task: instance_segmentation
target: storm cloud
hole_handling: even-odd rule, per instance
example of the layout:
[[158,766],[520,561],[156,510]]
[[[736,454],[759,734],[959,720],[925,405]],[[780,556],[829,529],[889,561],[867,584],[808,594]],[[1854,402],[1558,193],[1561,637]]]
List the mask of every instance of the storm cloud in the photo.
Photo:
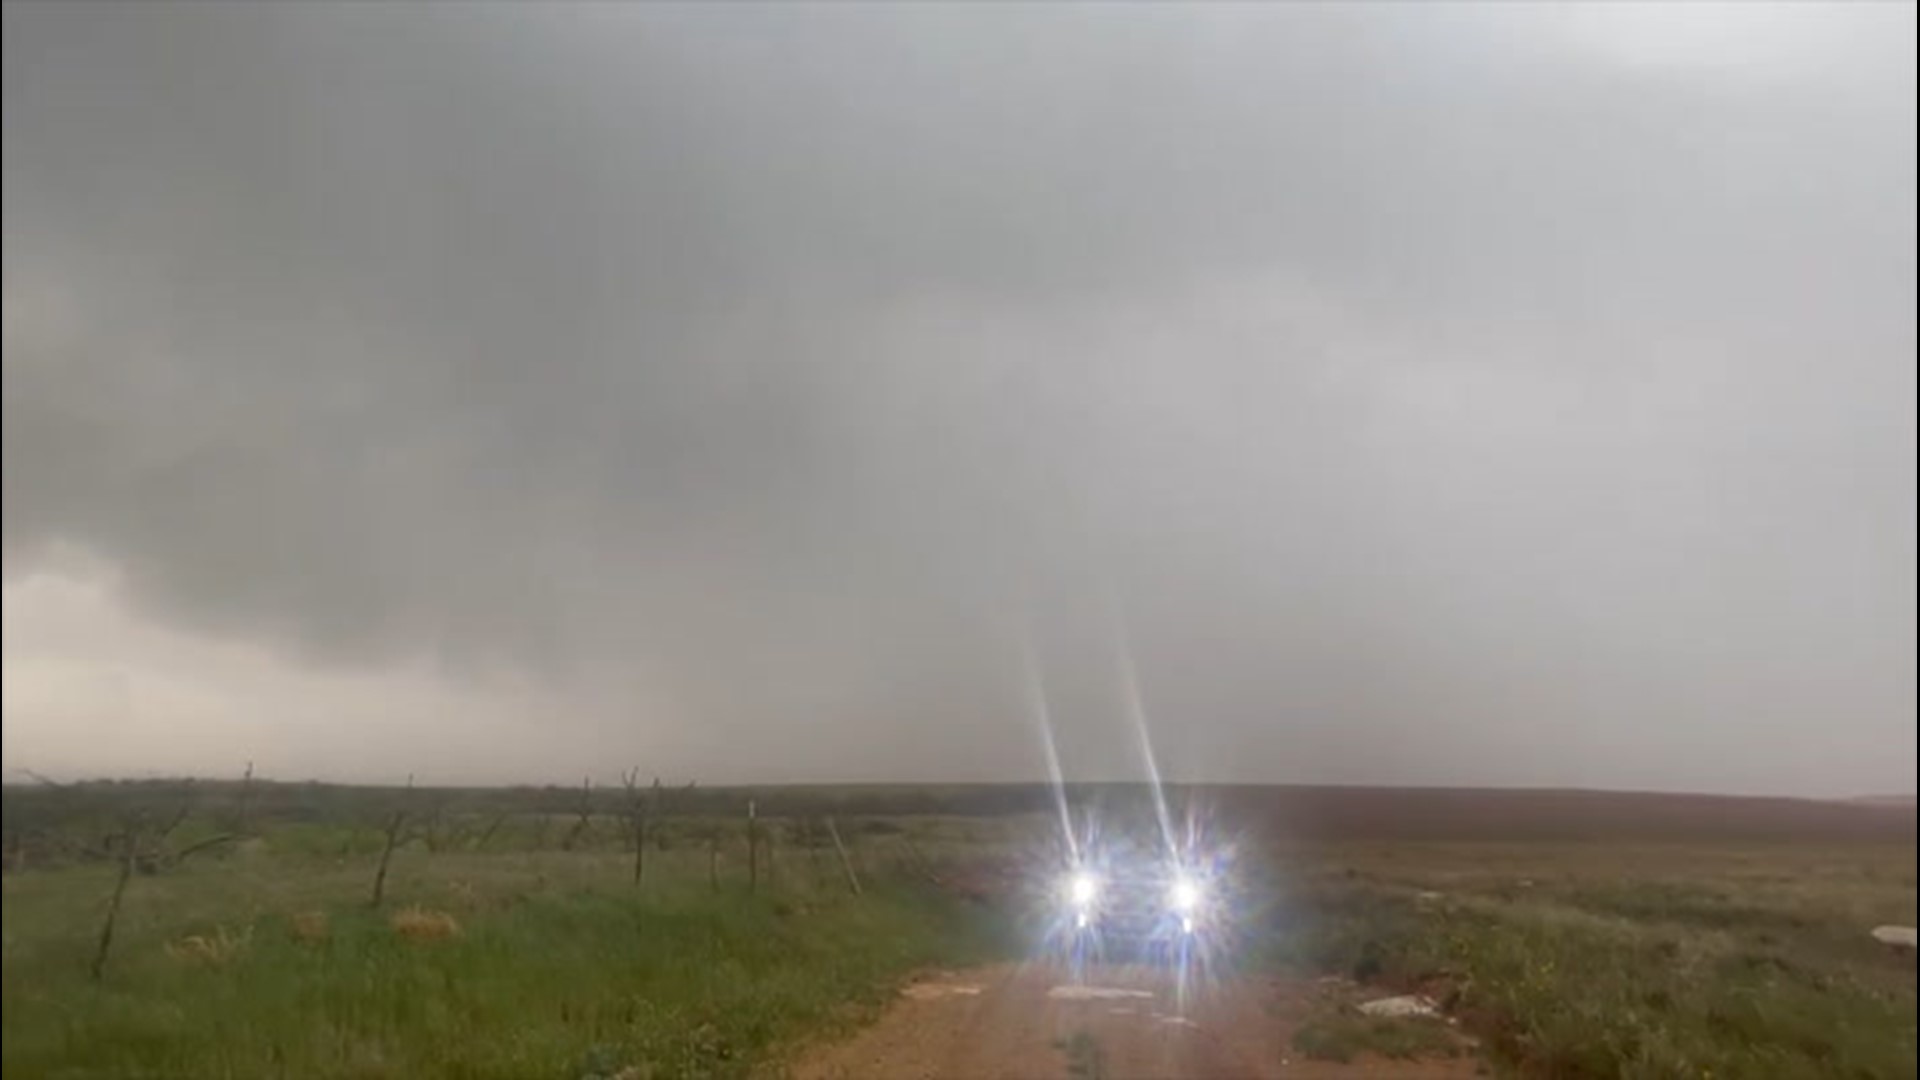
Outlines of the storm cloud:
[[[4,496],[7,765],[130,771],[124,748],[169,746],[171,768],[221,768],[279,746],[278,772],[542,779],[626,764],[709,780],[1031,778],[1041,770],[1021,654],[1038,657],[1072,772],[1123,773],[1134,750],[1114,672],[1131,652],[1165,767],[1193,779],[1611,786],[1823,794],[1915,786],[1915,147],[1913,6],[1320,8],[1312,6],[8,5],[5,18]],[[246,648],[246,675],[208,653]]]

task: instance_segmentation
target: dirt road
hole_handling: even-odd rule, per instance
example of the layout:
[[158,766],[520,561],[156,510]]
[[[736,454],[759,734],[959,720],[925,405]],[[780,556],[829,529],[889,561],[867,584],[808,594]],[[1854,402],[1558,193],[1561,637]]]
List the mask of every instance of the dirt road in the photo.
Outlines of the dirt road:
[[792,1064],[794,1080],[1095,1080],[1167,1080],[1174,1077],[1228,1080],[1306,1077],[1386,1077],[1473,1076],[1477,1068],[1469,1055],[1417,1062],[1361,1058],[1347,1065],[1305,1060],[1291,1045],[1293,1031],[1316,1009],[1325,1010],[1331,995],[1353,996],[1354,987],[1245,977],[1191,988],[1183,995],[1171,976],[1156,969],[1108,967],[1085,972],[1079,979],[1057,967],[1021,963],[933,975],[910,984],[879,1022],[844,1042],[813,1048]]

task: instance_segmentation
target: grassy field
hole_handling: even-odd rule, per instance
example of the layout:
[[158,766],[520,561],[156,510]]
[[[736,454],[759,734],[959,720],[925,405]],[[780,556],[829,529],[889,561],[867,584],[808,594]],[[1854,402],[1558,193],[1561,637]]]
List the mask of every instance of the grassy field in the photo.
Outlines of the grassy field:
[[[415,816],[393,858],[381,907],[368,904],[389,795],[254,820],[239,839],[130,877],[109,960],[98,982],[87,970],[118,869],[92,839],[116,817],[68,791],[8,805],[9,847],[32,856],[5,876],[0,970],[6,1075],[37,1077],[717,1077],[774,1074],[788,1045],[860,1021],[912,970],[1021,954],[1034,862],[1052,825],[1046,815],[844,815],[837,825],[864,889],[852,896],[821,819],[766,821],[751,892],[741,819],[656,818],[650,827],[644,884],[635,886],[627,820],[603,814],[577,835],[564,792],[502,820],[485,805]],[[1238,843],[1239,966],[1429,994],[1482,1043],[1491,1071],[1534,1076],[1914,1076],[1915,962],[1870,940],[1870,926],[1913,923],[1917,895],[1910,812],[1841,835],[1767,844],[1742,835],[1655,842],[1629,829],[1623,842],[1533,836],[1517,842],[1404,839],[1365,841],[1348,832],[1310,842],[1250,819],[1215,822]],[[1333,1011],[1301,1033],[1296,1052],[1318,1058],[1419,1051],[1421,1032]],[[231,807],[201,804],[169,843],[176,849],[232,828]]]
[[384,911],[366,905],[369,861],[269,855],[195,864],[131,883],[109,968],[97,986],[86,975],[112,873],[101,867],[9,876],[5,893],[4,1068],[8,1076],[138,1076],[584,1077],[640,1066],[633,1076],[739,1076],[783,1040],[853,1019],[900,975],[920,965],[964,963],[989,951],[988,925],[953,898],[879,877],[856,899],[835,883],[788,879],[750,896],[738,881],[711,888],[704,854],[657,857],[642,889],[630,885],[628,856],[607,853],[432,856],[410,851],[397,859]]
[[[1427,993],[1483,1040],[1493,1061],[1511,1071],[1554,1077],[1894,1077],[1915,1075],[1916,1010],[1914,957],[1891,952],[1869,937],[1868,928],[1885,923],[1912,924],[1916,901],[1913,846],[1521,844],[1433,844],[1351,845],[1299,852],[1276,863],[1283,876],[1267,887],[1276,905],[1263,921],[1261,965],[1305,973],[1339,973],[1362,982]],[[1331,1058],[1367,1045],[1367,1029],[1345,1016],[1313,1034],[1332,1043]],[[1389,1027],[1379,1037],[1404,1039],[1406,1031]]]

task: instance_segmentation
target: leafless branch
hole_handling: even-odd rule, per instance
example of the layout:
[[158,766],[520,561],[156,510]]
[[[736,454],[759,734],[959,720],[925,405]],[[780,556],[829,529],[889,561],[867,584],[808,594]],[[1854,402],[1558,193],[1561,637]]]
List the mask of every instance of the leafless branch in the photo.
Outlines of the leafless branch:
[[206,850],[241,839],[241,834],[229,833],[206,838],[189,845],[172,854],[171,860],[176,863],[183,861],[188,857],[198,852]]
[[[399,842],[402,829],[407,819],[407,808],[404,802],[393,812],[384,831],[384,845],[373,884],[370,905],[379,908],[384,898],[384,888],[393,851]],[[410,796],[413,786],[413,775],[409,774],[406,790]]]
[[191,811],[195,800],[195,791],[192,785],[192,780],[184,782],[181,800],[174,813],[165,826],[157,832],[154,843],[156,847],[160,847],[185,820]]

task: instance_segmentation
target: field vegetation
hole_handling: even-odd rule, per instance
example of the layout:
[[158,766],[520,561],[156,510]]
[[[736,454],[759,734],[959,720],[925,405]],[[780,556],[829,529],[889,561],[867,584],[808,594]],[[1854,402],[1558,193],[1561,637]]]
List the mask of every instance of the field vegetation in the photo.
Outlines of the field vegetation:
[[[917,845],[886,821],[761,819],[748,821],[663,814],[659,799],[646,829],[642,879],[635,881],[635,823],[620,795],[580,818],[577,792],[562,812],[498,816],[501,808],[456,809],[447,793],[384,791],[347,801],[319,788],[331,812],[276,820],[255,801],[243,832],[232,790],[183,791],[178,785],[123,785],[84,790],[9,789],[7,823],[16,861],[4,884],[4,1067],[8,1075],[92,1077],[532,1077],[745,1075],[783,1042],[856,1021],[896,980],[919,966],[961,964],[999,952],[996,918],[937,883],[934,859],[966,858],[971,834],[937,818],[923,823]],[[126,883],[109,954],[96,979],[91,968],[129,834],[144,860],[155,828],[123,823],[169,821],[182,798],[193,806],[163,845],[176,851],[219,835],[233,838],[173,864],[149,859]],[[387,828],[401,814],[394,853],[385,856]],[[387,863],[380,904],[370,898],[383,857]],[[830,834],[840,832],[849,857],[843,865]]]
[[[1483,1042],[1490,1060],[1526,1074],[1557,1077],[1912,1076],[1916,1065],[1914,955],[1888,949],[1868,936],[1873,925],[1913,922],[1915,899],[1915,849],[1909,844],[1809,845],[1410,844],[1348,845],[1281,861],[1294,875],[1270,886],[1279,901],[1265,924],[1263,968],[1343,976],[1357,982],[1427,995]],[[1408,1024],[1370,1026],[1351,1016],[1312,1034],[1330,1046],[1382,1050],[1412,1036]]]
[[[716,1077],[776,1074],[789,1047],[860,1022],[913,970],[1019,955],[1033,948],[1033,904],[1054,825],[1043,788],[707,790],[648,785],[470,791],[157,783],[6,787],[3,975],[5,1071],[25,1077]],[[1492,1073],[1541,1076],[1913,1076],[1916,1064],[1914,959],[1870,939],[1871,926],[1914,922],[1915,853],[1910,809],[1818,807],[1781,829],[1772,803],[1758,809],[1766,828],[1716,815],[1671,822],[1663,836],[1627,812],[1563,813],[1559,836],[1532,815],[1502,840],[1496,814],[1475,807],[1442,836],[1429,813],[1362,804],[1345,792],[1312,812],[1297,791],[1274,796],[1289,813],[1261,812],[1250,788],[1201,800],[1215,834],[1236,851],[1237,969],[1350,983],[1355,993],[1423,993],[1477,1041]],[[1334,1059],[1422,1053],[1433,1031],[1335,1008],[1297,1034],[1296,1054]],[[1128,791],[1076,791],[1082,806],[1118,805]],[[1070,1064],[1084,1072],[1108,1066],[1085,1048]],[[119,895],[110,943],[101,930]]]

